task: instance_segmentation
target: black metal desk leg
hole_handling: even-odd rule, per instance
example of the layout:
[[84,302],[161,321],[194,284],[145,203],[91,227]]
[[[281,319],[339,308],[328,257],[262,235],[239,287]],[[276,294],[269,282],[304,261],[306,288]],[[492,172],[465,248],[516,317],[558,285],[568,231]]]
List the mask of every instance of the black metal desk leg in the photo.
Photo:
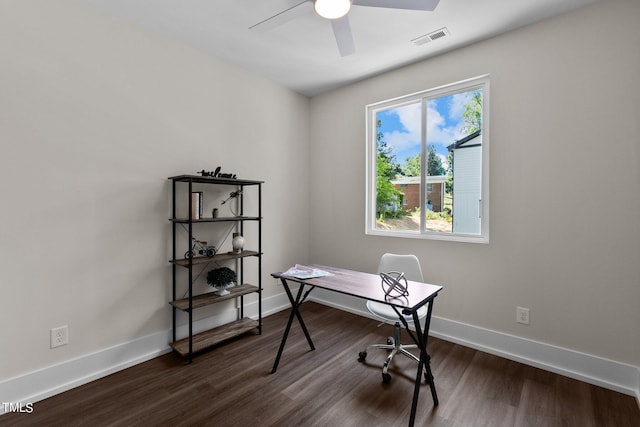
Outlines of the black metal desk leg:
[[430,388],[434,404],[436,407],[439,403],[435,386],[434,379],[430,365],[430,357],[426,351],[428,342],[428,331],[429,333],[433,304],[433,300],[429,303],[427,316],[425,318],[425,323],[423,332],[424,354],[425,359],[424,361],[424,365],[426,372],[427,378]]
[[412,312],[416,334],[417,343],[420,350],[420,360],[417,372],[414,388],[414,392],[409,423],[409,427],[414,426],[422,375],[424,369],[430,388],[435,407],[439,404],[435,387],[434,380],[430,366],[430,357],[426,350],[427,346],[428,334],[432,311],[433,300],[429,302],[427,317],[425,317],[425,324],[421,331],[420,321],[416,311]]
[[285,346],[286,342],[294,317],[297,317],[303,331],[312,351],[316,349],[315,348],[305,324],[299,311],[299,307],[302,303],[310,291],[303,295],[304,284],[300,284],[295,300],[287,282],[284,278],[280,278],[286,292],[288,298],[292,306],[287,325],[284,332],[277,355],[271,373],[275,373],[277,369],[281,356]]

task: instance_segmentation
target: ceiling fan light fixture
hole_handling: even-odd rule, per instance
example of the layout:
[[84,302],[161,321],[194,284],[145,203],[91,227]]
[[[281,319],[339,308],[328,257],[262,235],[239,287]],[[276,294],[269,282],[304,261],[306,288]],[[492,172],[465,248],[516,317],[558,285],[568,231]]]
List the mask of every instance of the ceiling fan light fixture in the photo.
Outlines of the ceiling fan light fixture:
[[346,15],[349,11],[351,7],[351,0],[314,0],[314,9],[317,14],[322,17],[328,19],[337,19],[342,17]]

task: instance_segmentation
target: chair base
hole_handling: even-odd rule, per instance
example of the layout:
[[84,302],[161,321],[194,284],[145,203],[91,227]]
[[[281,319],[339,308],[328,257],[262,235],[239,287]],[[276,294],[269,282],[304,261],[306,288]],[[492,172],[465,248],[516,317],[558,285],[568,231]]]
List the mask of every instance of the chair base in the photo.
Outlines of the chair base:
[[413,344],[405,345],[401,344],[400,337],[401,327],[399,322],[396,322],[394,326],[394,336],[387,339],[387,344],[375,344],[367,346],[365,350],[359,353],[359,359],[362,360],[366,359],[368,349],[373,348],[387,350],[391,351],[384,362],[382,373],[383,383],[390,383],[391,377],[388,373],[388,368],[394,357],[398,354],[402,354],[418,363],[420,362],[419,358],[407,350],[408,349],[417,348],[417,345]]

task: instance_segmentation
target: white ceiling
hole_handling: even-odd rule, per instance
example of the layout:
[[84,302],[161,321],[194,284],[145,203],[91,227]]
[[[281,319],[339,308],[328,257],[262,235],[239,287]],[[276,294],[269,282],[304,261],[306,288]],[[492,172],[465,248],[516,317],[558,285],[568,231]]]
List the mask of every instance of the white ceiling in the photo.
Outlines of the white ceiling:
[[[235,64],[308,96],[312,96],[367,77],[473,43],[592,3],[597,0],[442,0],[433,12],[354,6],[348,14],[357,52],[353,55],[340,57],[330,23],[312,13],[300,17],[268,31],[248,30],[251,26],[296,4],[302,0],[84,0],[150,29],[211,55]],[[444,27],[448,28],[450,36],[418,46],[410,40]]]

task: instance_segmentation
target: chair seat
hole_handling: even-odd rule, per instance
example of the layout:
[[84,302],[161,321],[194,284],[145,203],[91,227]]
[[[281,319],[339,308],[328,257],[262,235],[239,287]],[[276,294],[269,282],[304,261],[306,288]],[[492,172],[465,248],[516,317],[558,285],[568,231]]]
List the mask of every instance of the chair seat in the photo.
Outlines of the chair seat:
[[[376,302],[372,301],[367,301],[367,307],[370,312],[381,319],[388,322],[395,323],[398,319],[398,315],[390,305]],[[419,308],[417,314],[420,319],[424,318],[427,315],[428,307],[429,306],[425,305],[423,307]],[[402,315],[409,324],[413,323],[413,317],[410,315]],[[398,311],[402,314],[401,310]]]
[[[400,309],[396,310],[391,306],[387,304],[371,301],[367,301],[366,306],[370,313],[387,323],[393,323],[394,336],[388,338],[386,344],[375,344],[367,346],[364,351],[359,352],[358,357],[360,361],[364,361],[367,356],[367,349],[371,348],[387,350],[390,351],[384,363],[382,371],[382,376],[383,382],[388,384],[391,380],[391,376],[388,372],[389,365],[396,354],[401,354],[414,360],[415,362],[420,363],[420,359],[415,355],[407,350],[409,348],[416,348],[417,344],[402,345],[401,340],[401,331],[403,327],[400,320],[405,320],[408,327],[414,326],[413,316],[403,315]],[[407,281],[423,282],[423,277],[418,258],[413,254],[404,255],[385,253],[381,258],[378,267],[378,273],[386,272],[391,273],[402,272]],[[426,318],[429,306],[426,305],[417,310],[417,316],[420,320]]]

